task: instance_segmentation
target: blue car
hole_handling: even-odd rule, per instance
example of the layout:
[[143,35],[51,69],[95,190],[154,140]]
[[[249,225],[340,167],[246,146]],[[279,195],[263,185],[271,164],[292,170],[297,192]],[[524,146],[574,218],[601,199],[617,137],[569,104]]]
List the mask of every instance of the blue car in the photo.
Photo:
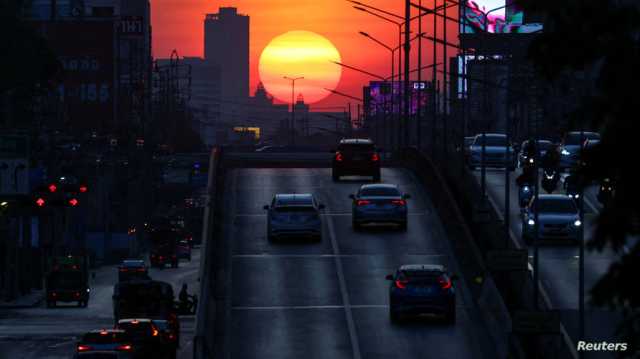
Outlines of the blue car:
[[[515,152],[511,144],[507,142],[507,137],[503,134],[487,133],[476,135],[474,141],[470,147],[469,151],[468,164],[470,169],[474,170],[479,167],[484,163],[484,167],[491,167],[504,168],[506,166],[509,171],[514,171],[517,160]],[[484,148],[484,162],[483,159],[483,146]]]
[[403,265],[393,274],[386,275],[386,279],[391,281],[389,292],[389,314],[392,322],[397,322],[407,315],[431,314],[442,315],[448,323],[453,324],[456,319],[456,303],[455,290],[453,282],[458,276],[448,274],[442,265],[415,264],[411,265]]
[[600,134],[595,132],[583,132],[575,131],[573,132],[568,132],[565,136],[559,149],[560,153],[560,167],[565,169],[574,167],[577,164],[581,148],[584,149],[586,144],[595,140],[600,140]]
[[270,205],[265,205],[264,208],[267,212],[267,236],[269,241],[285,238],[311,238],[320,241],[322,237],[322,225],[319,210],[324,209],[324,205],[319,203],[312,194],[276,194],[273,199]]
[[577,242],[578,238],[579,230],[582,224],[577,206],[573,198],[567,195],[555,194],[541,194],[538,198],[538,203],[534,197],[524,210],[522,218],[522,228],[523,238],[526,243],[531,243],[535,237],[536,221],[536,210],[538,214],[538,240],[568,241]]
[[387,223],[399,225],[401,230],[406,230],[407,226],[407,200],[411,195],[401,193],[397,185],[389,184],[367,184],[361,186],[357,194],[352,194],[348,197],[352,199],[352,223],[354,230],[359,230],[363,224],[376,223]]

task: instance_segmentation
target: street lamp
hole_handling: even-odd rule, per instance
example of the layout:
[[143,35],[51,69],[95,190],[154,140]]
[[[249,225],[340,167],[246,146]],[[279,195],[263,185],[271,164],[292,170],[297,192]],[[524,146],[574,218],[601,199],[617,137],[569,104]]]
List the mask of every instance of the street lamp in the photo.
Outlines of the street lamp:
[[292,78],[287,76],[283,76],[284,79],[291,81],[292,86],[291,99],[291,128],[290,126],[291,134],[290,143],[293,145],[295,141],[295,101],[294,97],[295,87],[295,81],[299,80],[304,79],[304,77],[300,77]]

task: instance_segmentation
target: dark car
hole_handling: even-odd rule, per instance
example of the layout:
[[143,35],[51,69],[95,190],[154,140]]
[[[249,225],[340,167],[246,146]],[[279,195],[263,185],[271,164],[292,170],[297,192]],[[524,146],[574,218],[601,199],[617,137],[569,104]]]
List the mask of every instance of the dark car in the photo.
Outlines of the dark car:
[[376,223],[389,223],[399,225],[402,230],[406,230],[407,226],[407,202],[406,200],[410,198],[410,194],[402,194],[397,185],[389,184],[367,184],[361,186],[358,192],[349,196],[352,200],[352,223],[354,230],[360,229],[363,224]]
[[170,325],[169,321],[165,320],[153,320],[153,322],[160,331],[161,335],[163,339],[164,351],[168,354],[167,357],[171,359],[175,359],[176,355],[176,351],[179,346],[179,339],[177,334],[175,330]]
[[133,259],[126,259],[120,264],[118,268],[118,278],[120,282],[125,281],[136,279],[149,279],[147,266],[143,260]]
[[332,160],[332,177],[334,181],[339,181],[342,176],[371,176],[374,181],[379,181],[381,177],[380,155],[371,139],[343,139],[340,142]]
[[270,241],[286,237],[294,238],[305,237],[314,239],[320,241],[322,237],[322,224],[319,211],[324,208],[324,205],[319,203],[312,194],[276,194],[272,200],[271,205],[265,205],[264,208],[267,212],[267,236]]
[[560,153],[560,168],[573,168],[578,162],[580,156],[580,152],[588,141],[595,140],[600,140],[600,134],[595,132],[587,132],[573,131],[566,134],[559,149]]
[[386,279],[392,281],[389,291],[389,310],[391,322],[398,322],[404,315],[434,314],[443,315],[447,322],[453,324],[456,318],[456,308],[455,289],[452,281],[457,279],[456,275],[450,276],[442,265],[416,264],[402,266],[393,274],[386,275]]
[[[132,339],[124,330],[114,329],[104,329],[100,330],[93,330],[83,335],[76,345],[76,357],[85,357],[79,354],[86,353],[120,352],[130,354],[134,353],[136,348],[134,347]],[[116,359],[118,356],[114,356]]]
[[185,260],[191,261],[191,247],[190,243],[186,240],[181,240],[177,243],[176,248],[176,253],[178,257],[178,259],[187,259]]
[[145,358],[151,358],[162,354],[163,338],[159,328],[153,322],[151,319],[135,318],[129,319],[120,319],[115,328],[123,330],[128,334],[131,339],[133,346],[137,348],[136,353],[136,357]]

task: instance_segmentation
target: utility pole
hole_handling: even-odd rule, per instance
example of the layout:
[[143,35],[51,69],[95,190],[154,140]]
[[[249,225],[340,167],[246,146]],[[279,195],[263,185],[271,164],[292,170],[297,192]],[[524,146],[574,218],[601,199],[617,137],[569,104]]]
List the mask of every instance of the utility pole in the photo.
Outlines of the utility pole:
[[404,72],[403,95],[404,99],[403,104],[403,116],[402,123],[404,131],[404,146],[408,145],[409,139],[408,140],[409,134],[408,119],[410,111],[410,97],[409,99],[410,89],[409,85],[410,77],[410,33],[411,11],[411,0],[405,0],[405,21],[404,42]]
[[[420,88],[422,83],[422,46],[421,42],[422,36],[422,18],[423,14],[421,0],[419,0],[419,4],[418,31],[419,36],[418,37],[418,81]],[[419,151],[421,147],[421,127],[422,123],[421,108],[423,93],[422,95],[422,88],[418,93],[417,107],[416,128],[416,146]]]
[[291,112],[290,139],[290,143],[292,146],[295,142],[295,100],[294,96],[295,88],[295,81],[298,80],[304,79],[304,77],[299,77],[293,78],[286,76],[282,77],[287,80],[291,81],[292,85],[291,100]]
[[432,117],[433,115],[432,124],[432,158],[435,158],[436,152],[436,142],[437,138],[436,133],[437,111],[437,92],[436,88],[437,74],[436,48],[437,30],[437,17],[436,12],[438,0],[434,0],[433,15],[433,52],[432,56],[433,60],[432,75]]

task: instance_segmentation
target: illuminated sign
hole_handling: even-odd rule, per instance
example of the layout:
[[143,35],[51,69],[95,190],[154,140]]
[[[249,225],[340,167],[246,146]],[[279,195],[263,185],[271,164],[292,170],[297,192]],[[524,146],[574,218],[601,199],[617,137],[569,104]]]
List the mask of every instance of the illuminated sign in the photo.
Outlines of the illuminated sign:
[[460,33],[480,33],[484,32],[495,33],[529,33],[538,31],[542,29],[542,24],[524,24],[524,13],[521,7],[509,0],[465,0],[466,5],[461,8],[461,16]]

